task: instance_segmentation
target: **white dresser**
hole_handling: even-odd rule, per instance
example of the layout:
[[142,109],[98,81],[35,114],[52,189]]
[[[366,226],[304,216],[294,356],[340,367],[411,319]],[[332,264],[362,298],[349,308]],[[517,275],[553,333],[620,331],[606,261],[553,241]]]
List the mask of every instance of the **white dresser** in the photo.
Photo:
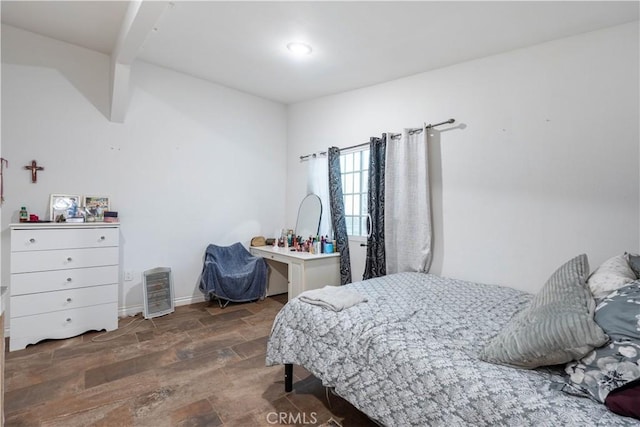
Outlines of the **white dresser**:
[[265,258],[270,267],[268,281],[268,295],[287,292],[289,300],[308,290],[317,289],[329,285],[336,286],[340,285],[339,253],[323,254],[312,254],[304,252],[295,252],[288,249],[269,246],[253,247],[249,249],[252,255]]
[[20,223],[11,225],[11,261],[9,345],[11,352],[48,338],[68,338],[90,330],[116,330],[118,325],[119,249],[119,223],[88,223],[76,224],[54,223]]

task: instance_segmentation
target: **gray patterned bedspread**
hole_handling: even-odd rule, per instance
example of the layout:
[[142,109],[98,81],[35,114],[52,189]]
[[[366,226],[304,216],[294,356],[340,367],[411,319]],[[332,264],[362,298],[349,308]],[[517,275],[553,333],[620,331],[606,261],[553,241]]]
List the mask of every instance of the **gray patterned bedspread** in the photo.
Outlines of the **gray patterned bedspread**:
[[522,370],[482,362],[477,357],[479,350],[517,312],[529,303],[531,295],[514,289],[442,278],[434,275],[418,273],[402,273],[346,285],[369,297],[367,301],[339,313],[293,299],[277,315],[268,344],[266,365],[291,363],[303,366],[372,419],[386,426],[496,426],[639,426],[640,422],[613,414],[603,405],[588,399],[569,395],[554,388],[554,384],[562,382],[561,371],[548,369]]

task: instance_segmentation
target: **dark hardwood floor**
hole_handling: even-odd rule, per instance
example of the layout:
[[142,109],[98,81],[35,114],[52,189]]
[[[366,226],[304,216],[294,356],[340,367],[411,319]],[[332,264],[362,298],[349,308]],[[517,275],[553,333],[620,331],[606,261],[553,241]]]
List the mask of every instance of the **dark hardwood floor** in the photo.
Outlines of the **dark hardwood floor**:
[[108,333],[92,332],[64,340],[48,340],[19,351],[6,353],[5,378],[5,426],[250,426],[297,425],[360,426],[375,425],[347,402],[326,392],[319,380],[300,367],[294,367],[294,392],[284,393],[283,366],[265,367],[266,343],[274,317],[286,301],[286,294],[255,303],[233,304],[221,310],[216,303],[200,303],[176,308],[175,313],[147,320],[140,316],[121,319],[119,329]]

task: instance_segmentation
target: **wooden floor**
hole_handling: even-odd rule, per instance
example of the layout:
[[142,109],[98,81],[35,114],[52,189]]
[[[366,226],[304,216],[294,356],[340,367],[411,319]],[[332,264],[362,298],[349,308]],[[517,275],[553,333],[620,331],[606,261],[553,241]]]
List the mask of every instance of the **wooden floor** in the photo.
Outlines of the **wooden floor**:
[[119,329],[108,333],[93,332],[65,340],[48,340],[19,351],[6,353],[5,378],[5,426],[262,426],[285,425],[365,426],[374,424],[349,404],[335,395],[327,395],[319,380],[300,367],[294,367],[294,392],[284,393],[282,366],[265,367],[266,343],[274,317],[286,300],[286,294],[255,303],[235,304],[221,310],[216,304],[202,303],[178,307],[175,313],[148,320],[139,316],[121,319]]

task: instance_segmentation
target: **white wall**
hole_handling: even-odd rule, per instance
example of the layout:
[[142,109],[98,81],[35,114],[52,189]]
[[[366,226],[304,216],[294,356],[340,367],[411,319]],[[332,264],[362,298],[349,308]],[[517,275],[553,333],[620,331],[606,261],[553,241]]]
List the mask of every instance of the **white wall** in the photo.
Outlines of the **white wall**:
[[[297,159],[302,154],[365,142],[370,136],[454,117],[467,127],[442,132],[431,147],[434,191],[435,254],[432,272],[477,281],[498,283],[535,291],[562,261],[585,251],[594,267],[613,254],[640,249],[640,190],[638,28],[637,22],[482,59],[359,90],[285,107],[265,100],[144,63],[134,63],[130,107],[125,124],[111,123],[104,117],[108,109],[108,56],[2,25],[2,154],[11,164],[5,172],[5,201],[2,218],[2,283],[8,283],[8,223],[16,221],[18,208],[24,204],[34,213],[46,218],[49,193],[109,194],[122,219],[122,269],[136,271],[136,281],[122,283],[121,310],[141,308],[140,271],[160,265],[173,267],[177,298],[183,301],[202,298],[196,287],[207,243],[229,244],[295,224],[296,209],[305,192],[306,165]],[[36,184],[30,184],[29,173],[21,168],[33,159],[46,167]]]
[[[467,127],[439,133],[431,144],[434,201],[435,248],[432,272],[474,281],[502,284],[535,292],[561,263],[580,253],[588,253],[592,269],[607,258],[627,250],[638,251],[640,245],[639,130],[639,36],[637,22],[468,62],[371,87],[289,106],[289,136],[288,159],[289,176],[303,176],[304,166],[297,156],[334,146],[343,147],[367,141],[372,136],[453,118]],[[287,187],[287,222],[295,219],[295,207],[304,194],[304,183],[290,178]]]
[[[109,58],[102,54],[3,25],[2,30],[2,155],[10,161],[10,168],[5,171],[5,201],[2,218],[2,251],[3,277],[9,273],[9,224],[16,221],[21,204],[44,219],[48,217],[49,193],[109,195],[121,219],[122,271],[134,270],[135,281],[121,283],[120,308],[129,312],[142,311],[141,271],[158,266],[169,266],[173,271],[176,297],[179,303],[203,299],[197,287],[205,249],[210,242],[225,246],[239,240],[247,246],[252,236],[269,234],[284,225],[286,137],[286,108],[282,105],[141,62],[133,63],[130,107],[124,125],[107,121]],[[21,168],[34,158],[46,169],[38,174],[38,184],[30,183],[30,173]]]

